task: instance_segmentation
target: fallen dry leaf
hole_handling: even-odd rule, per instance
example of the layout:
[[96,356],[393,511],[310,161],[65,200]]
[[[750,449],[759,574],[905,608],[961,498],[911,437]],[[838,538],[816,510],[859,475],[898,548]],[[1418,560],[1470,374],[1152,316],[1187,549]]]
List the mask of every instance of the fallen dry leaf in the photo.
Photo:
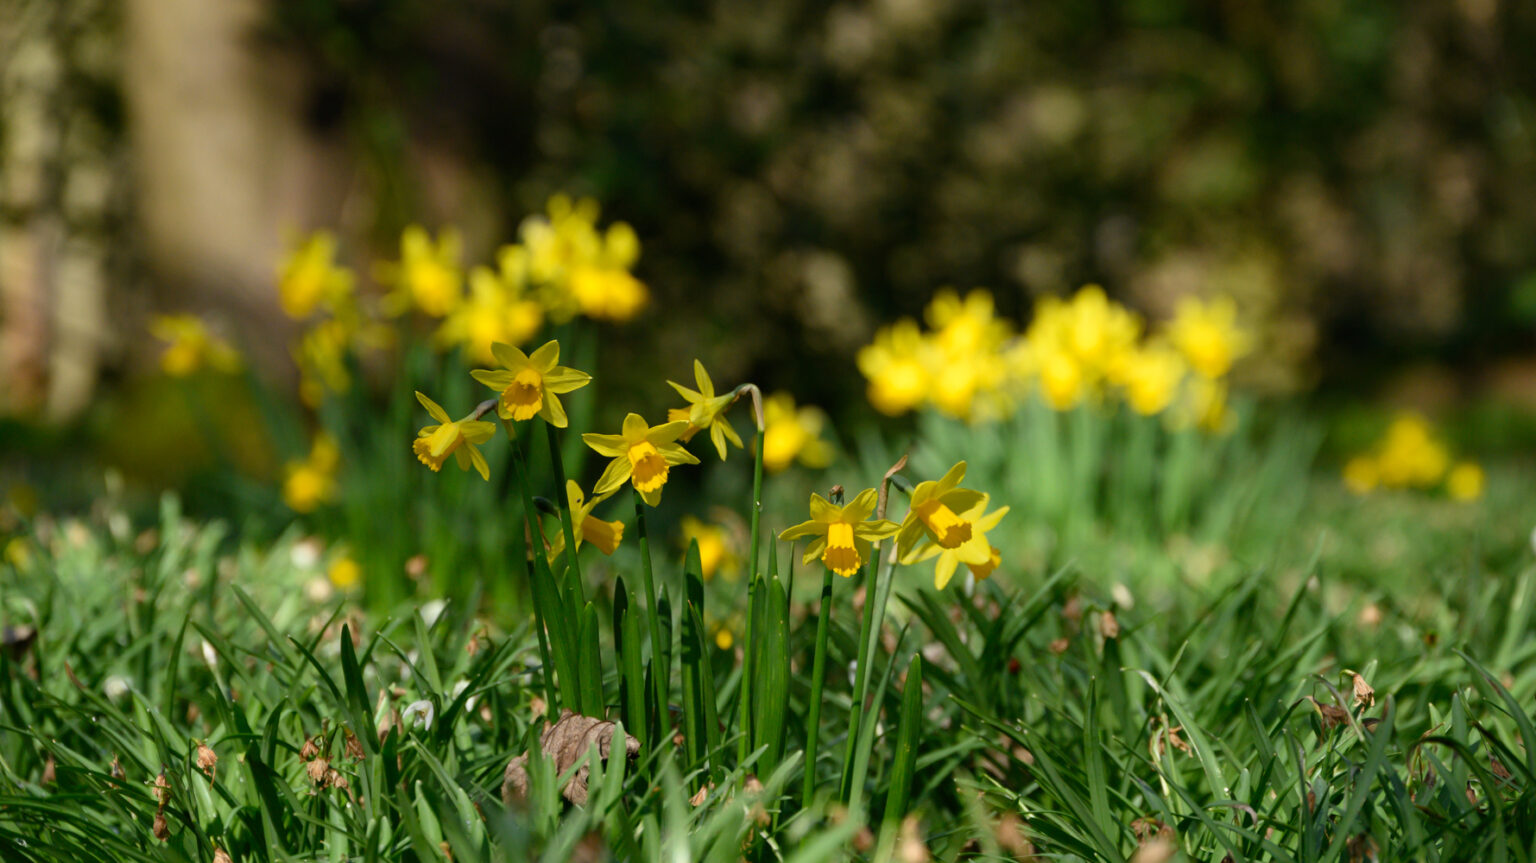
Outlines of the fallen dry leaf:
[[[597,745],[599,757],[607,760],[613,748],[613,737],[617,728],[616,723],[583,716],[564,709],[559,720],[547,729],[541,737],[540,747],[544,754],[554,760],[556,775],[564,773],[586,755],[590,747]],[[507,804],[527,796],[529,778],[526,766],[529,755],[525,754],[512,759],[505,770],[502,791],[503,802]],[[585,805],[588,798],[587,782],[591,767],[583,765],[562,790],[563,797],[577,805]],[[625,733],[622,746],[627,758],[639,753],[639,740]]]

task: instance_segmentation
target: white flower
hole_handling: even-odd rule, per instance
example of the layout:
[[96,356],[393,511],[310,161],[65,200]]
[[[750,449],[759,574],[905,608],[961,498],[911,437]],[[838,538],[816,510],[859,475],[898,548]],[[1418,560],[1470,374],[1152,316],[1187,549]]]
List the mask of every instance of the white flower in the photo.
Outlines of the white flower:
[[446,607],[446,601],[438,599],[425,603],[420,607],[419,612],[427,628],[431,628],[439,618]]
[[[458,698],[469,686],[468,680],[459,680],[452,689],[450,697],[450,701]],[[473,695],[465,700],[464,709],[466,713],[472,711],[476,700]]]
[[435,716],[435,710],[433,704],[427,700],[418,700],[407,706],[402,713],[402,724],[409,728],[413,720],[419,719],[424,730],[429,730]]
[[103,682],[103,689],[108,699],[115,701],[127,695],[132,687],[131,681],[126,677],[121,675],[111,675]]

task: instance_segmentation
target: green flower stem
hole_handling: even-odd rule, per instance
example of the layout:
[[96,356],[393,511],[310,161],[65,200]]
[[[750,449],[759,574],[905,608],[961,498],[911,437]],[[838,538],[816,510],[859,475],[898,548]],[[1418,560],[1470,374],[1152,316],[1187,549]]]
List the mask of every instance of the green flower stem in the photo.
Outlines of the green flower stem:
[[808,708],[807,737],[801,805],[802,809],[809,808],[814,790],[822,695],[825,679],[825,669],[833,584],[833,573],[831,569],[825,569],[820,598],[820,609],[818,614],[811,685]]
[[[524,521],[529,543],[533,543],[538,531],[532,526],[533,510],[532,497],[524,477],[515,428],[509,419],[500,419],[508,437],[509,447],[508,469],[524,503]],[[532,599],[545,692],[546,703],[552,709],[560,703],[556,697],[556,691],[552,677],[553,672],[552,659],[545,629],[545,624],[538,601]],[[541,553],[538,548],[531,545],[526,549],[528,564],[526,568],[531,587],[533,568],[531,555]]]
[[644,582],[649,607],[647,617],[652,649],[652,674],[660,733],[656,738],[658,743],[670,737],[671,729],[670,715],[668,711],[667,696],[670,669],[661,667],[665,654],[663,649],[659,615],[658,595],[655,588],[645,517],[645,504],[638,489],[632,487],[635,509],[636,530],[639,544]]
[[566,479],[557,429],[546,421],[545,425],[550,450],[552,467],[557,488],[556,498],[564,534],[569,572],[569,581],[574,587],[579,607],[585,603],[584,592],[575,535],[573,518],[569,504],[569,497],[566,492]]
[[750,609],[754,608],[752,600],[755,595],[759,545],[760,516],[762,507],[762,482],[765,432],[760,405],[759,395],[753,387],[751,391],[757,424],[755,447],[753,496],[750,517],[750,563],[748,568],[749,600],[743,643],[744,656],[742,682],[738,692],[738,728],[740,735],[738,742],[738,763],[744,762],[750,754],[751,687],[754,646],[754,636]]
[[851,792],[853,764],[864,703],[868,685],[868,668],[873,657],[867,646],[871,638],[879,565],[864,568],[865,579],[864,610],[857,647],[858,653],[850,721],[842,773],[840,800],[846,805]]

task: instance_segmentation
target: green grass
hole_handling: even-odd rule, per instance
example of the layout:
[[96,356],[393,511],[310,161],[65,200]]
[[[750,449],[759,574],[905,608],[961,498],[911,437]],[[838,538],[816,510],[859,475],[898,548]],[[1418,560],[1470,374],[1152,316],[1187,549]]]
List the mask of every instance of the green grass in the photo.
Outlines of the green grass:
[[[1118,426],[1072,430],[1080,418],[1046,415],[975,428],[924,420],[910,475],[928,479],[961,455],[972,462],[967,483],[1014,505],[1004,535],[1012,558],[991,580],[935,593],[927,565],[882,569],[860,616],[849,580],[832,580],[829,618],[816,615],[824,579],[781,544],[757,582],[698,581],[697,567],[654,553],[661,617],[641,620],[641,557],[588,558],[580,586],[542,567],[558,684],[551,691],[531,619],[481,598],[526,595],[525,572],[484,571],[475,594],[438,606],[397,605],[390,616],[308,590],[325,569],[295,532],[259,546],[217,523],[192,523],[168,497],[156,523],[133,525],[107,501],[87,521],[34,520],[30,561],[0,565],[0,624],[37,627],[36,642],[0,657],[0,860],[212,861],[221,849],[234,861],[675,859],[878,859],[901,853],[900,835],[919,835],[935,859],[1008,859],[1018,830],[1044,859],[1121,861],[1162,840],[1189,860],[1529,860],[1536,813],[1531,629],[1536,608],[1528,466],[1494,465],[1488,500],[1470,507],[1411,493],[1352,499],[1311,468],[1317,440],[1280,422],[1180,454],[1191,442],[1157,431],[1146,465]],[[586,807],[564,804],[550,765],[534,758],[530,799],[508,810],[499,791],[507,760],[525,751],[558,701],[624,721],[648,744],[637,762],[593,763]],[[750,614],[754,670],[711,643],[704,620]],[[793,476],[769,481],[765,536],[795,517],[804,495]],[[844,480],[854,489],[877,479],[896,448],[867,440]],[[654,714],[650,622],[666,655],[668,716]],[[1352,671],[1374,688],[1374,704],[1355,704]],[[401,715],[419,700],[432,705],[430,727]],[[306,741],[329,761],[316,785]],[[1072,455],[1083,432],[1111,443]],[[682,747],[663,742],[662,723],[684,733]],[[216,767],[198,766],[201,744],[217,755]],[[827,668],[824,690],[812,686],[815,665]],[[815,662],[823,619],[825,663]]]

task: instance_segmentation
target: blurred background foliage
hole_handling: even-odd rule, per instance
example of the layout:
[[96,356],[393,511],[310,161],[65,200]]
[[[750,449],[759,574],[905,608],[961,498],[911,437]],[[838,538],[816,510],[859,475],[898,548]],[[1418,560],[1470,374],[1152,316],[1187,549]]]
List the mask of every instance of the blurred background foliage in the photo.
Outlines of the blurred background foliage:
[[[389,258],[408,223],[462,228],[467,261],[483,261],[556,191],[596,197],[607,217],[633,225],[645,249],[636,272],[652,290],[652,306],[636,325],[607,331],[600,375],[619,391],[704,360],[719,377],[788,389],[841,420],[869,415],[859,376],[844,372],[881,323],[918,312],[940,286],[990,286],[1001,315],[1025,321],[1035,300],[1093,282],[1150,319],[1166,319],[1185,294],[1234,296],[1259,345],[1235,381],[1250,391],[1319,393],[1335,406],[1365,395],[1433,410],[1479,398],[1536,404],[1536,243],[1535,9],[1501,1],[989,3],[889,0],[867,3],[433,3],[426,0],[300,0],[207,4],[192,0],[13,0],[0,15],[0,220],[0,404],[13,415],[86,418],[87,440],[112,440],[114,428],[160,426],[163,383],[145,382],[157,346],[141,335],[150,312],[191,308],[224,325],[263,373],[294,383],[286,349],[294,330],[275,305],[273,267],[295,233],[332,227],[366,279],[369,260]],[[31,448],[18,428],[5,447]]]

